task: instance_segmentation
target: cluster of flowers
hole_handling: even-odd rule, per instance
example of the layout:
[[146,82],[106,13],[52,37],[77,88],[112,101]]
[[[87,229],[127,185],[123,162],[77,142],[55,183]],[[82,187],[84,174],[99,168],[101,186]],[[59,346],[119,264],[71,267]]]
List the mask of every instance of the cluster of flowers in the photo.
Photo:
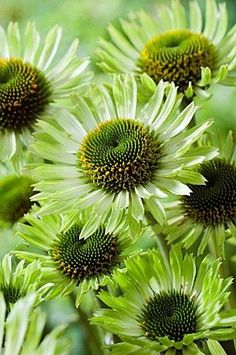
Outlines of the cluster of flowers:
[[[0,192],[0,223],[2,227],[11,226],[24,243],[11,253],[18,259],[23,259],[13,271],[11,255],[5,255],[0,268],[0,304],[5,311],[0,315],[0,338],[3,342],[4,354],[69,354],[70,344],[61,335],[64,328],[57,329],[39,344],[45,319],[35,305],[60,295],[76,294],[75,305],[80,308],[84,294],[93,289],[103,305],[90,321],[119,336],[119,342],[103,340],[113,354],[167,354],[226,354],[220,342],[236,339],[236,309],[229,308],[228,301],[233,278],[221,275],[221,263],[225,256],[224,248],[226,239],[236,244],[236,145],[234,132],[229,132],[226,141],[221,135],[208,130],[214,121],[197,124],[195,118],[197,107],[194,101],[209,98],[210,84],[236,85],[236,26],[227,32],[227,13],[225,4],[217,5],[214,0],[206,0],[206,12],[203,16],[197,1],[191,1],[187,10],[177,0],[173,0],[170,6],[158,6],[156,15],[152,16],[143,11],[121,20],[119,28],[109,24],[107,39],[102,39],[95,55],[102,70],[113,75],[104,77],[104,83],[96,83],[88,69],[89,59],[77,59],[78,42],[74,41],[63,57],[57,56],[62,30],[57,26],[51,30],[43,42],[33,23],[28,24],[22,34],[16,24],[9,24],[7,31],[0,27],[0,153],[1,169]],[[141,249],[147,239],[152,247]],[[19,335],[14,332],[21,321]]]

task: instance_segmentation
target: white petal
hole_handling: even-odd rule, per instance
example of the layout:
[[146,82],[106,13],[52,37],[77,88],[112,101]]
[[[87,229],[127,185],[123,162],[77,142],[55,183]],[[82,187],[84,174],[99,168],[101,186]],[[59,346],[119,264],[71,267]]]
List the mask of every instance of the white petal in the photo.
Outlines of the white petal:
[[202,30],[202,18],[201,9],[197,1],[195,0],[196,1],[191,1],[189,4],[189,9],[190,25],[190,29],[194,32],[199,32],[199,34]]
[[53,67],[48,73],[47,71],[47,77],[50,78],[58,77],[58,74],[62,73],[70,63],[72,59],[76,57],[77,52],[78,48],[78,44],[79,44],[78,40],[74,40],[73,42],[65,54],[61,59],[58,64]]
[[162,79],[157,86],[154,93],[147,103],[143,108],[141,111],[139,118],[144,122],[142,123],[148,123],[146,124],[152,125],[152,124],[156,117],[159,111],[161,106],[163,103],[163,99],[166,86]]
[[193,102],[187,106],[178,116],[173,122],[174,123],[170,124],[169,125],[166,129],[166,131],[160,136],[162,136],[164,141],[171,138],[172,137],[176,136],[176,135],[184,130],[184,129],[189,123],[193,117],[193,116],[197,110],[197,107],[193,105],[195,104]]
[[205,36],[211,40],[215,37],[214,36],[217,26],[217,21],[218,15],[217,6],[214,0],[210,0],[206,1],[206,10],[205,25],[203,33]]
[[228,20],[227,16],[227,12],[226,3],[221,3],[217,6],[219,7],[218,18],[218,22],[216,32],[212,41],[216,46],[224,37],[227,30]]
[[40,43],[40,36],[36,29],[36,27],[34,23],[28,23],[25,29],[24,40],[24,50],[23,59],[27,62],[35,63],[34,62]]
[[10,56],[10,54],[8,44],[7,37],[5,32],[3,28],[2,27],[1,25],[0,28],[0,55],[1,57],[5,57],[9,58]]
[[18,25],[17,23],[13,23],[11,22],[8,27],[7,35],[8,37],[8,41],[10,56],[13,57],[20,57],[22,56],[21,43],[21,39]]
[[119,76],[115,76],[113,84],[113,93],[115,101],[117,113],[117,117],[122,118],[135,118],[136,109],[137,95],[137,87],[133,75],[121,75]]
[[47,69],[55,56],[56,52],[57,52],[61,37],[62,33],[62,29],[60,27],[56,26],[47,34],[45,41],[40,57],[38,61],[37,66],[44,71]]
[[179,181],[173,179],[163,178],[159,178],[159,179],[158,183],[161,189],[164,189],[169,191],[174,194],[179,195],[188,195],[192,192],[191,191],[188,186],[184,184]]
[[120,49],[123,53],[127,55],[131,58],[136,61],[139,55],[139,52],[134,49],[134,48],[122,33],[117,30],[112,24],[108,25],[108,31],[112,40]]
[[16,151],[16,140],[15,133],[13,132],[8,132],[4,133],[0,133],[0,161],[4,162],[11,159],[15,153]]
[[82,140],[87,134],[87,133],[84,128],[76,118],[70,112],[65,109],[57,109],[59,110],[55,110],[55,114],[56,120],[69,134],[71,134],[74,139],[80,143]]
[[160,113],[155,119],[153,123],[153,128],[157,130],[158,129],[159,129],[168,117],[170,114],[175,105],[177,96],[177,89],[173,83],[170,84],[170,89],[164,104],[162,108]]

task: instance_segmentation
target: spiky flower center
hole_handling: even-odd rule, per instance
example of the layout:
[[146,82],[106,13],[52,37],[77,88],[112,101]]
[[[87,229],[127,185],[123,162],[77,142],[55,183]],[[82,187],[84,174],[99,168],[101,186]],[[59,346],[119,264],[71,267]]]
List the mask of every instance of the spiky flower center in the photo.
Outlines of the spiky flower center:
[[138,61],[138,65],[142,71],[146,73],[157,83],[162,79],[169,82],[173,81],[175,85],[179,87],[180,91],[186,90],[190,82],[194,85],[201,77],[201,67],[208,67],[212,70],[214,69],[215,55],[215,50],[214,45],[209,42],[208,39],[201,34],[191,32],[190,30],[185,29],[171,30],[160,34],[149,40],[141,52],[140,57]]
[[7,285],[1,285],[0,288],[1,292],[3,292],[3,295],[6,303],[7,309],[9,312],[10,310],[11,305],[15,304],[19,299],[25,296],[25,293],[22,293],[21,289],[20,291],[20,288],[12,286],[11,284],[9,285],[5,284]]
[[206,185],[191,185],[189,186],[192,191],[189,196],[183,197],[183,207],[186,216],[203,225],[204,226],[216,226],[220,224],[223,224],[230,220],[235,221],[236,219],[236,166],[228,163],[224,160],[218,158],[206,163],[202,165],[200,172],[207,180]]
[[170,340],[181,341],[185,334],[195,333],[196,329],[197,318],[196,313],[197,308],[193,299],[181,291],[173,291],[162,291],[150,298],[141,311],[141,315],[139,319],[140,324],[145,333],[145,336],[153,340],[157,339],[160,337],[168,336]]
[[19,131],[26,127],[31,127],[39,116],[44,110],[50,99],[51,91],[49,83],[43,74],[35,67],[28,63],[24,63],[20,58],[12,58],[8,59],[2,58],[0,60],[0,131],[9,130]]
[[161,145],[156,135],[149,129],[143,126],[140,122],[130,119],[116,119],[102,123],[85,137],[78,154],[79,160],[79,165],[83,170],[85,177],[96,185],[110,192],[115,193],[124,190],[130,191],[140,184],[144,184],[151,180],[153,173],[158,167],[158,163],[161,153]]
[[13,224],[17,222],[23,215],[29,211],[32,205],[30,198],[33,194],[33,189],[32,185],[33,181],[29,176],[19,176],[14,175],[6,177],[0,180],[0,220],[7,223]]
[[60,235],[58,241],[53,246],[51,253],[57,267],[61,272],[76,280],[78,283],[83,280],[91,277],[109,273],[114,265],[118,264],[119,254],[119,247],[116,236],[106,233],[104,228],[99,228],[96,232],[86,239],[79,239],[82,228],[81,226],[76,224],[69,229],[66,233]]

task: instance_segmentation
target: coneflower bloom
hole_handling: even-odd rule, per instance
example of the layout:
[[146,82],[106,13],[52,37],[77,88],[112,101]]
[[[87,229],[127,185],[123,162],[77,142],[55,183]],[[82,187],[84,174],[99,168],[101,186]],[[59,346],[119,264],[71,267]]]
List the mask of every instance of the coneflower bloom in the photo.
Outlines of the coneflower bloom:
[[[209,354],[207,347],[217,349],[211,345],[220,346],[217,341],[235,339],[235,310],[224,312],[223,308],[229,297],[228,288],[232,282],[231,278],[225,279],[219,278],[219,261],[208,255],[204,258],[199,267],[192,254],[183,256],[180,246],[174,246],[170,251],[169,260],[157,250],[150,250],[146,253],[132,257],[125,262],[126,269],[114,272],[113,279],[113,286],[110,285],[109,292],[101,291],[99,297],[107,307],[97,311],[92,320],[92,324],[98,324],[120,337],[122,342],[111,346],[112,354],[132,354],[137,353],[145,355],[168,354]],[[211,351],[212,355],[217,354]]]
[[174,84],[160,82],[153,94],[145,105],[137,105],[137,88],[136,83],[132,75],[119,75],[114,77],[111,90],[102,85],[91,89],[91,97],[78,97],[74,115],[64,110],[57,110],[48,122],[39,121],[38,125],[41,129],[32,146],[32,151],[35,155],[46,158],[47,162],[35,164],[32,174],[37,183],[36,188],[39,193],[32,198],[42,203],[41,213],[48,213],[64,212],[75,209],[84,209],[93,205],[96,215],[91,215],[90,221],[92,226],[98,224],[106,216],[116,225],[125,213],[128,224],[135,234],[138,229],[147,210],[151,212],[157,221],[161,224],[165,222],[165,212],[161,200],[169,194],[187,195],[191,192],[186,183],[204,184],[205,179],[197,172],[193,171],[192,166],[201,161],[215,155],[215,150],[209,147],[192,147],[192,143],[196,141],[209,126],[210,121],[190,129],[185,129],[196,111],[196,106],[192,103],[181,112],[180,106],[181,98]]
[[122,265],[124,259],[128,256],[140,251],[139,247],[135,244],[136,238],[131,238],[122,222],[118,228],[113,230],[109,227],[102,225],[95,229],[87,239],[83,238],[81,233],[93,211],[87,210],[72,217],[71,215],[66,216],[52,215],[39,217],[30,214],[24,218],[23,222],[18,224],[18,233],[21,238],[37,249],[33,252],[30,252],[22,250],[14,251],[15,255],[30,262],[37,260],[41,261],[42,269],[42,280],[53,284],[49,297],[54,297],[59,294],[63,296],[68,294],[75,290],[77,295],[76,300],[77,307],[81,300],[82,295],[91,289],[98,289],[99,286],[105,285],[110,280],[110,276],[113,270]]
[[143,11],[132,13],[126,20],[121,18],[119,29],[110,24],[108,28],[109,39],[100,39],[100,48],[96,51],[99,61],[98,65],[103,71],[119,73],[130,72],[139,74],[146,73],[157,83],[161,80],[172,82],[188,97],[197,95],[203,98],[210,96],[206,89],[213,83],[218,83],[228,85],[236,85],[235,77],[230,78],[230,72],[235,68],[236,60],[236,26],[227,32],[227,11],[225,3],[218,4],[213,0],[206,0],[206,11],[204,15],[197,1],[190,1],[188,10],[184,8],[178,0],[172,0],[170,5],[158,4],[156,13],[151,15]]
[[188,248],[196,242],[198,243],[198,252],[202,254],[208,244],[213,253],[224,256],[224,242],[227,234],[236,237],[236,148],[235,137],[231,131],[226,140],[209,138],[210,144],[214,144],[219,147],[219,156],[207,162],[205,162],[200,166],[199,171],[205,178],[206,182],[204,186],[191,184],[189,187],[191,191],[190,195],[182,197],[177,203],[168,210],[168,227],[165,228],[165,232],[168,236],[168,242],[180,241],[184,247]]
[[85,70],[89,62],[87,58],[80,60],[77,56],[78,41],[75,40],[62,58],[57,55],[62,33],[62,29],[56,25],[48,34],[43,42],[34,24],[28,23],[23,34],[19,32],[19,27],[17,23],[10,23],[6,31],[0,26],[1,45],[0,46],[0,139],[1,143],[0,148],[0,161],[6,161],[10,159],[14,156],[20,155],[31,140],[31,134],[34,129],[37,119],[42,119],[44,114],[48,111],[50,104],[59,99],[67,96],[76,91],[89,80],[89,75]]

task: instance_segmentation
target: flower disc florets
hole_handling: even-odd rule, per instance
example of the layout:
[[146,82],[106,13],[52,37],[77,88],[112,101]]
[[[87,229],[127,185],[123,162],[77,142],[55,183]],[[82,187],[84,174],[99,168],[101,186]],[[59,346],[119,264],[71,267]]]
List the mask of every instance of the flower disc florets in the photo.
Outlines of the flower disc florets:
[[175,85],[178,86],[181,91],[185,91],[188,87],[189,83],[195,84],[201,77],[201,67],[209,67],[212,71],[214,68],[215,52],[214,45],[211,44],[208,39],[201,34],[195,33],[186,29],[171,30],[160,34],[148,41],[147,43],[141,52],[138,65],[142,71],[146,73],[157,83],[162,79],[169,82],[174,81]]
[[79,163],[83,169],[85,177],[97,185],[112,193],[124,190],[130,191],[140,184],[144,184],[151,180],[153,172],[158,166],[158,162],[161,152],[161,145],[158,141],[158,138],[148,128],[144,127],[141,123],[131,119],[116,119],[100,124],[97,128],[87,135],[82,143],[79,153]]
[[181,341],[184,335],[196,332],[196,311],[197,307],[192,299],[181,291],[161,291],[160,293],[156,294],[149,300],[142,310],[142,313],[140,317],[140,325],[145,332],[145,336],[153,340],[157,338],[166,336],[175,341]]
[[50,85],[42,72],[32,65],[28,63],[24,63],[22,59],[18,58],[12,58],[8,59],[2,58],[0,60],[0,131],[9,130],[19,131],[24,128],[28,128],[32,126],[40,114],[44,111],[45,107],[49,102],[51,93]]
[[215,226],[219,224],[223,224],[228,221],[233,220],[236,216],[236,169],[235,165],[229,164],[223,159],[215,159],[210,162],[203,164],[199,172],[207,179],[206,185],[189,185],[192,191],[189,196],[184,196],[182,202],[186,216],[191,218],[196,222],[208,226]]
[[23,294],[20,289],[20,288],[15,287],[11,285],[5,285],[7,286],[2,286],[0,287],[0,291],[4,293],[3,294],[7,307],[8,310],[10,310],[10,305],[13,304],[18,301],[18,300],[26,295],[23,291]]
[[79,239],[82,228],[80,225],[73,225],[66,233],[59,235],[59,241],[56,242],[52,248],[51,253],[57,267],[61,272],[78,281],[78,283],[84,279],[96,276],[102,273],[108,273],[111,267],[117,263],[119,255],[119,249],[116,237],[110,234],[106,233],[104,228],[100,228],[87,239]]

